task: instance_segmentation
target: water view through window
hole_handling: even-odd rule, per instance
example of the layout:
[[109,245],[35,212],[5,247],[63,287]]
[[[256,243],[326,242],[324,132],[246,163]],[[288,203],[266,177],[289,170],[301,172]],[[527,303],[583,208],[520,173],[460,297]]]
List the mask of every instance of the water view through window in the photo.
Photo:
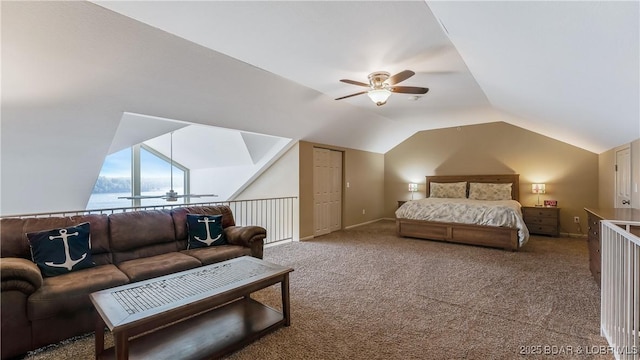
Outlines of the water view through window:
[[[173,165],[173,185],[171,182],[171,164],[165,160],[161,159],[147,150],[143,148],[140,151],[140,175],[141,195],[153,196],[164,195],[173,188],[179,195],[184,195],[184,171]],[[141,199],[141,205],[159,205],[166,204],[166,199]],[[184,203],[184,198],[180,198],[171,204],[181,203]]]
[[[128,148],[107,156],[88,202],[87,209],[98,209],[134,206],[133,200],[117,198],[132,195],[132,173],[134,173],[132,165],[132,156],[133,148]],[[146,195],[151,196],[162,195],[171,190],[171,167],[170,162],[141,147],[140,152],[140,195]],[[183,196],[185,188],[185,171],[175,166],[173,166],[173,190]],[[168,202],[163,198],[141,199],[140,206],[163,205]],[[184,198],[179,198],[177,202],[171,202],[171,204],[184,203]]]

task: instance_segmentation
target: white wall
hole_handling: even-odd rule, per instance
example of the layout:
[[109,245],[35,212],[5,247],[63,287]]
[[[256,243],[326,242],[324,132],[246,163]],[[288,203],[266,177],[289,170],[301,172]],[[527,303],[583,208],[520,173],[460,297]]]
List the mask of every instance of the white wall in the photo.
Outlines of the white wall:
[[239,194],[234,198],[237,200],[258,199],[262,198],[298,196],[299,192],[299,144],[297,143],[292,147],[253,182]]
[[[353,137],[351,131],[343,131],[336,141],[365,147],[390,137],[386,132],[399,132],[397,124],[369,111],[360,110],[291,81],[87,2],[72,1],[52,2],[4,1],[2,5],[2,75],[1,79],[2,96],[0,129],[1,215],[25,213],[85,209],[104,159],[108,155],[123,113],[127,112],[296,139],[313,135],[320,139],[330,138],[336,128],[343,129],[346,123],[354,131],[365,132],[366,136]],[[264,96],[264,89],[277,89],[277,96]],[[383,130],[363,125],[372,123],[385,126]],[[193,191],[200,191],[197,184]]]
[[640,209],[640,138],[631,143],[631,156],[632,186],[632,207]]
[[[190,174],[191,182],[191,187],[190,192],[194,194],[205,194],[213,193],[219,195],[214,201],[222,201],[232,199],[236,199],[236,194],[242,191],[243,186],[254,181],[253,178],[270,168],[273,162],[280,158],[282,152],[284,152],[291,140],[284,138],[279,138],[273,145],[261,158],[257,163],[249,165],[228,166],[200,169],[192,169]],[[219,156],[226,156],[222,152]],[[207,200],[212,198],[202,199]]]
[[249,185],[240,193],[234,199],[241,200],[256,199],[278,197],[296,197],[293,202],[293,238],[295,241],[299,240],[300,229],[299,204],[299,143],[295,143],[291,148]]

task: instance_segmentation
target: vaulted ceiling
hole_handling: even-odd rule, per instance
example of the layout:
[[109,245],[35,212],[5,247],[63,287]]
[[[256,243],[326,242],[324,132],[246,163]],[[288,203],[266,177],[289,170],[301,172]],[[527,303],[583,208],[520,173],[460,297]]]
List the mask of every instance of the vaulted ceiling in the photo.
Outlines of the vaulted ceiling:
[[[420,130],[498,121],[504,121],[598,153],[640,137],[639,2],[507,2],[339,1],[178,1],[58,2],[2,1],[2,109],[1,127],[2,211],[24,212],[42,209],[81,208],[88,198],[105,156],[137,137],[123,132],[127,112],[155,119],[167,119],[383,153]],[[400,85],[429,87],[429,93],[415,100],[394,93],[385,106],[377,107],[364,94],[335,102],[336,97],[360,91],[360,87],[338,82],[344,78],[364,82],[370,72],[383,70],[394,74],[406,68],[417,73]],[[25,196],[42,200],[37,203],[24,203]],[[168,129],[158,122],[157,129]]]
[[[595,152],[600,152],[640,137],[639,10],[638,2],[586,1],[470,1],[377,1],[229,2],[207,1],[185,2],[127,2],[97,1],[100,5],[287,79],[334,98],[363,90],[337,81],[344,78],[365,82],[370,72],[382,70],[395,73],[409,68],[418,74],[401,84],[428,87],[431,91],[417,100],[405,95],[394,95],[385,106],[378,108],[364,95],[342,100],[348,104],[391,120],[408,131],[459,125],[475,121],[467,115],[440,120],[441,114],[463,109],[488,107],[498,113],[494,117]],[[377,145],[367,145],[365,149],[384,152],[394,145],[398,139],[380,140]],[[260,84],[270,96],[278,96],[278,88],[266,83]],[[483,117],[476,122],[491,121]],[[329,135],[328,142],[337,142]]]

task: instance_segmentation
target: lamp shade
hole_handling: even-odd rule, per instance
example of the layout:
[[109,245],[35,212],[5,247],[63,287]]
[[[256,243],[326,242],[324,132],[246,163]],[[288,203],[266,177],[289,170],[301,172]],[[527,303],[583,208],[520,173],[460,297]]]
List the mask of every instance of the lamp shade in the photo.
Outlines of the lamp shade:
[[545,184],[543,183],[539,183],[535,184],[532,184],[532,193],[537,194],[544,194],[545,192]]
[[392,92],[386,89],[374,89],[368,91],[367,94],[371,100],[379,106],[385,104],[391,93]]
[[409,183],[408,185],[408,189],[410,192],[414,192],[418,191],[418,184],[414,183]]

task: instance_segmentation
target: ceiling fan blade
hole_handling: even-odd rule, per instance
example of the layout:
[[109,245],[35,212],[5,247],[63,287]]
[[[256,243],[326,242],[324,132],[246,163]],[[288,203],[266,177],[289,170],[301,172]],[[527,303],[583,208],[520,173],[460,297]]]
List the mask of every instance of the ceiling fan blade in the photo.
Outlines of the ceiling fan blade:
[[346,83],[359,86],[366,87],[370,87],[370,85],[366,83],[356,81],[347,79],[342,79],[339,81]]
[[138,195],[134,196],[128,196],[118,197],[118,199],[126,199],[130,200],[139,199],[146,199],[163,198],[166,196],[164,195],[159,195],[155,196],[149,195]]
[[387,82],[390,84],[388,85],[394,85],[403,81],[406,80],[416,74],[414,72],[410,70],[405,70],[401,72],[390,77]]
[[404,86],[395,86],[391,88],[390,87],[391,92],[397,93],[416,94],[425,94],[430,90],[427,88],[418,87]]
[[335,99],[335,100],[339,100],[355,96],[367,93],[367,91],[364,91],[356,93],[341,97]]
[[188,197],[198,198],[203,197],[218,197],[218,195],[214,194],[190,194],[186,195],[181,195],[175,196],[179,198]]

